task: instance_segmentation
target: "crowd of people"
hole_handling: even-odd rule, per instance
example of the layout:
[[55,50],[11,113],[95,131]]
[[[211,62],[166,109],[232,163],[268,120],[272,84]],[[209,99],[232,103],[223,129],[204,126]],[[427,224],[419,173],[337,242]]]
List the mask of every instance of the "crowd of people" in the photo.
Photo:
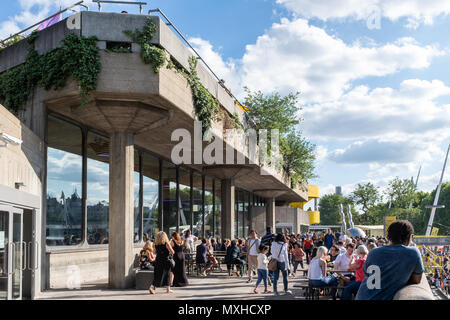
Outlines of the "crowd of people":
[[[281,276],[284,294],[293,294],[289,288],[289,277],[296,277],[299,270],[306,273],[310,285],[314,287],[331,287],[331,297],[337,299],[338,288],[342,290],[339,295],[341,300],[362,299],[392,299],[397,291],[408,284],[420,283],[422,275],[425,271],[420,251],[412,243],[414,229],[409,221],[396,221],[389,227],[387,237],[358,237],[352,238],[338,232],[327,231],[322,233],[308,232],[297,234],[282,233],[274,234],[269,226],[262,238],[252,229],[247,239],[199,239],[188,230],[183,236],[173,232],[170,241],[164,232],[157,233],[154,244],[148,240],[141,254],[141,268],[153,268],[155,272],[154,282],[148,291],[154,295],[156,287],[166,287],[168,293],[172,292],[171,287],[181,287],[189,284],[186,274],[186,256],[195,260],[200,276],[207,276],[208,272],[215,268],[221,271],[220,262],[227,266],[228,276],[232,276],[235,268],[237,277],[243,277],[243,266],[247,267],[247,283],[252,283],[257,278],[253,288],[253,293],[259,293],[259,285],[264,285],[264,293],[271,293],[270,286],[276,296],[280,293],[278,283]],[[366,282],[374,267],[379,268],[382,287],[374,289]],[[445,274],[436,275],[435,283],[449,280],[447,265]],[[224,257],[223,261],[215,256],[215,252],[220,252]]]

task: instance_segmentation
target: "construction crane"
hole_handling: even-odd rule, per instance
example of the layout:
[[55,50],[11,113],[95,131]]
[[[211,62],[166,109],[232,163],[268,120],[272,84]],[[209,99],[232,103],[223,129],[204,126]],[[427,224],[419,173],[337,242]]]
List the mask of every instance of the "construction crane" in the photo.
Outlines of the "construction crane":
[[435,197],[434,202],[432,206],[428,206],[426,207],[431,208],[431,213],[426,232],[426,236],[430,236],[431,234],[434,219],[436,210],[438,208],[444,208],[444,206],[442,205],[438,205],[438,201],[440,194],[442,182],[444,175],[447,162],[450,149],[450,144],[449,144],[447,152],[442,171],[439,183],[437,188]]

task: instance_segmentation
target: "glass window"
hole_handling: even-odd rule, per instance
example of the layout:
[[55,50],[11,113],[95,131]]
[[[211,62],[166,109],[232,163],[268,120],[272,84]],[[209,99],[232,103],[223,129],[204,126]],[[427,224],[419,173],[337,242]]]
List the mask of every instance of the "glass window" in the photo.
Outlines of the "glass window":
[[221,201],[222,194],[221,193],[221,180],[219,180],[215,179],[215,214],[216,218],[215,223],[215,236],[216,238],[220,238],[222,237],[221,230],[221,216],[222,212]]
[[202,227],[202,175],[194,171],[193,176],[193,234],[197,237],[201,237]]
[[158,224],[158,216],[159,198],[158,194],[159,180],[159,159],[144,152],[142,156],[143,178],[143,229],[144,235],[143,240],[152,239],[154,238]]
[[182,168],[179,168],[179,183],[180,201],[179,205],[180,215],[180,226],[179,230],[182,235],[186,230],[190,229],[191,222],[190,205],[190,190],[191,192],[190,183],[190,170]]
[[76,245],[80,243],[82,239],[82,201],[81,197],[82,183],[82,132],[80,128],[67,122],[51,116],[48,116],[48,123],[47,175],[47,199],[46,222],[46,241],[47,245],[55,246],[62,245]]
[[109,139],[89,131],[87,142],[87,230],[88,244],[108,244],[109,206]]
[[136,149],[135,151],[135,155],[134,162],[135,170],[133,178],[134,188],[134,242],[136,243],[140,241],[141,240],[140,223],[141,218],[140,211],[140,201],[139,197],[140,189],[140,182],[139,163],[140,159],[139,157],[139,153]]
[[213,208],[213,179],[210,177],[206,176],[205,179],[205,234],[206,238],[209,238],[213,236],[214,229],[214,225]]
[[163,175],[162,179],[163,187],[163,231],[167,233],[167,234],[170,239],[171,234],[176,231],[177,223],[177,219],[176,210],[177,206],[176,195],[176,166],[166,161],[163,161]]

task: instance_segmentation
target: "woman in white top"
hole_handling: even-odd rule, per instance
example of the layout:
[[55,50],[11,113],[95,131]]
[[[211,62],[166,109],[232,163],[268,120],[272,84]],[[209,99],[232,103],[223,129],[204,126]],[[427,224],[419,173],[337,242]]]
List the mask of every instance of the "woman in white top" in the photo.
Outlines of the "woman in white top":
[[[307,276],[309,280],[309,284],[314,287],[324,287],[326,286],[337,287],[338,283],[337,277],[332,276],[326,277],[326,269],[327,265],[326,258],[328,253],[328,249],[324,246],[320,246],[317,250],[316,256],[311,260],[309,267]],[[334,301],[336,299],[335,295],[336,291],[332,289],[332,297]]]
[[271,245],[271,254],[272,254],[271,258],[277,260],[277,270],[274,271],[274,277],[273,286],[275,295],[278,295],[277,286],[280,270],[283,276],[283,280],[284,290],[286,294],[291,294],[291,292],[288,288],[289,261],[288,254],[288,244],[286,239],[283,234],[279,233],[274,240]]

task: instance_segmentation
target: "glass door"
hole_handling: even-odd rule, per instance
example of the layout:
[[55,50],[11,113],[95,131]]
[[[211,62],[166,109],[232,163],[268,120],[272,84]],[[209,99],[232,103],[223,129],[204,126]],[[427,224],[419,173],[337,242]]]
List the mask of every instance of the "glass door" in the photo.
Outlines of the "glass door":
[[9,263],[8,254],[9,240],[8,242],[9,236],[9,218],[10,212],[0,209],[0,300],[6,300],[8,297],[8,285]]
[[24,264],[23,257],[23,212],[22,210],[11,207],[0,206],[0,300],[18,300],[22,298],[22,272]]

